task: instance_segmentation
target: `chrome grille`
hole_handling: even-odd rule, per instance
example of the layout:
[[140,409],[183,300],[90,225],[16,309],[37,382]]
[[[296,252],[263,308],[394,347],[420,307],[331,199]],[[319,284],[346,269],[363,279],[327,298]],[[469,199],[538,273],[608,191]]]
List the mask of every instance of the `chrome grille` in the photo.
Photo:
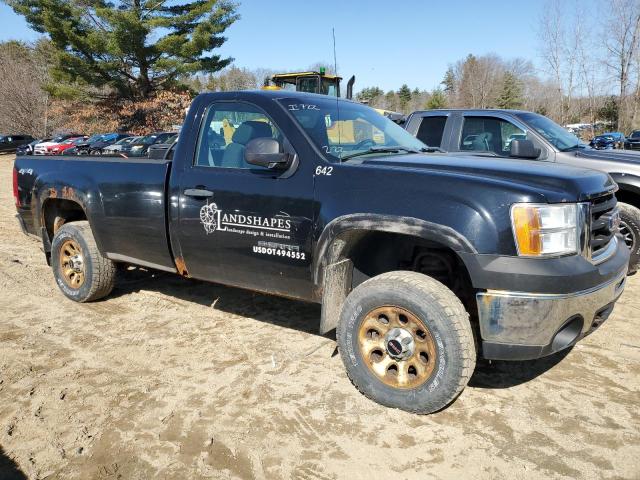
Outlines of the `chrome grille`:
[[613,194],[610,194],[591,200],[591,215],[589,244],[592,258],[597,258],[608,246],[614,237],[616,232],[611,230],[611,220],[615,213],[617,201]]

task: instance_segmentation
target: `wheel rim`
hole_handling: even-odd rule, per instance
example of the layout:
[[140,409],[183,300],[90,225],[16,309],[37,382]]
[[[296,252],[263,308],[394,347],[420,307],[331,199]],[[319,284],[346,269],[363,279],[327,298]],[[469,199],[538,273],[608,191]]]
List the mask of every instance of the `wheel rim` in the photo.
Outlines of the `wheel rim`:
[[384,306],[375,309],[367,314],[358,331],[358,339],[360,352],[365,364],[376,377],[385,384],[395,388],[406,389],[415,388],[425,383],[431,376],[435,368],[437,357],[436,349],[432,334],[423,322],[413,313],[403,308],[395,306]]
[[85,280],[85,264],[81,247],[77,241],[70,239],[64,242],[60,249],[59,261],[61,274],[64,281],[68,286],[74,289],[79,289],[83,284]]
[[633,250],[636,241],[634,232],[624,221],[620,221],[620,227],[619,231],[623,238],[625,243],[629,249]]

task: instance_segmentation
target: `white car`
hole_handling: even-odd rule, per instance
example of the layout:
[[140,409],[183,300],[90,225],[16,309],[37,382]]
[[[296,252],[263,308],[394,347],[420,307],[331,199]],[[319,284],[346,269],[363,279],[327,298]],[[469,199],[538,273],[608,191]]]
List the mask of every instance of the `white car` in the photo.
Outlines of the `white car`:
[[49,141],[39,143],[34,146],[34,155],[45,155],[49,154],[49,147],[59,144],[64,141],[70,138],[82,136],[78,134],[61,134],[56,136],[55,136]]

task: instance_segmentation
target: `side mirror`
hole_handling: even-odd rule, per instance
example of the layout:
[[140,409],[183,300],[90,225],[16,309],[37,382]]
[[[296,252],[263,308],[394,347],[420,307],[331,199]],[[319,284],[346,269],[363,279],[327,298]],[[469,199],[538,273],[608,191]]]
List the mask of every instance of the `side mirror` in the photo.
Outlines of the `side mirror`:
[[272,138],[262,137],[253,139],[246,145],[244,155],[245,161],[250,164],[273,169],[279,169],[285,167],[288,162],[288,157],[285,153],[281,151],[281,146],[279,142]]
[[531,140],[523,139],[515,139],[511,141],[510,148],[510,157],[520,158],[527,159],[537,159],[541,153],[541,149],[534,146],[533,142]]

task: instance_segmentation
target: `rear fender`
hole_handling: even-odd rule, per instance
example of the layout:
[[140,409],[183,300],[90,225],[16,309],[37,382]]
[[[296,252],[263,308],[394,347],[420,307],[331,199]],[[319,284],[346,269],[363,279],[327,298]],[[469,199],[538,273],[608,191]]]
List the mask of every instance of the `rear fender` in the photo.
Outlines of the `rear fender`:
[[35,207],[32,211],[34,218],[34,223],[40,230],[45,252],[49,253],[51,249],[51,240],[48,235],[45,222],[45,212],[48,205],[57,199],[70,201],[75,203],[83,210],[91,228],[99,251],[103,252],[99,237],[94,230],[94,222],[103,210],[101,199],[97,188],[89,178],[83,176],[77,177],[72,180],[61,180],[51,175],[45,175],[38,178],[34,185],[32,203]]

